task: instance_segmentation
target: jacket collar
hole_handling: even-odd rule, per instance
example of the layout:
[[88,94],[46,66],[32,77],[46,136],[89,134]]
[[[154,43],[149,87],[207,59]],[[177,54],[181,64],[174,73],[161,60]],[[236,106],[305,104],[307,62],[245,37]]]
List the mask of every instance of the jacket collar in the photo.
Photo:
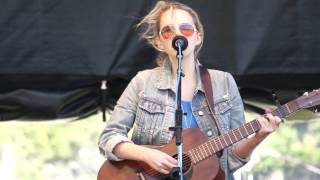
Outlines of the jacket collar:
[[[160,68],[159,76],[157,80],[157,88],[161,90],[167,90],[169,89],[173,91],[174,93],[176,90],[175,83],[172,78],[172,72],[171,63],[169,59],[167,57]],[[204,92],[204,90],[201,79],[200,74],[200,68],[198,67],[202,66],[198,60],[196,60],[196,75],[197,81],[196,90]]]

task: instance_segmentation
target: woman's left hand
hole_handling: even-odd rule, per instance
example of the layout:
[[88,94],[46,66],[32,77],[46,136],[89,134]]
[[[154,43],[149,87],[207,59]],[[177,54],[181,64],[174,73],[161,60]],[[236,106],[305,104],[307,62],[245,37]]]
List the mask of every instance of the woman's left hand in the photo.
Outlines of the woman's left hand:
[[278,129],[281,122],[281,119],[277,116],[272,115],[271,113],[268,113],[262,116],[257,117],[257,119],[261,126],[260,130],[256,133],[256,137],[260,139],[264,139],[266,137],[271,133]]

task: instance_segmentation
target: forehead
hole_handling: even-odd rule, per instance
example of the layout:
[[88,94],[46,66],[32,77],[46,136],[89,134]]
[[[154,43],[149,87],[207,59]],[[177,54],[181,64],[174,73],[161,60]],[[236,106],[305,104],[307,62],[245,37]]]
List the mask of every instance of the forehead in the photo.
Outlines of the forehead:
[[162,27],[169,24],[174,24],[187,23],[194,24],[193,18],[192,17],[189,12],[188,12],[184,10],[178,9],[173,9],[171,8],[162,13],[162,14],[160,18],[160,27]]

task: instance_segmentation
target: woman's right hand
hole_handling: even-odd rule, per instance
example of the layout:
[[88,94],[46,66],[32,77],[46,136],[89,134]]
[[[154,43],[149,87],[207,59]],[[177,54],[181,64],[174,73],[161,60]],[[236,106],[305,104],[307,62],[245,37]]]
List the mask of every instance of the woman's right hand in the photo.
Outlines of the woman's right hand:
[[165,174],[169,174],[172,168],[177,167],[178,165],[178,161],[169,155],[163,152],[156,149],[146,148],[144,152],[144,162],[145,162],[155,170],[161,173]]

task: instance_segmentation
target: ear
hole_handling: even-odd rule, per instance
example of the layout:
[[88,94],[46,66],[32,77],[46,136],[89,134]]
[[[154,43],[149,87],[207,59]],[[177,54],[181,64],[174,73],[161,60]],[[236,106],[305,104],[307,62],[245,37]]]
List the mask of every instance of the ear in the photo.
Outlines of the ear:
[[202,38],[203,34],[199,32],[197,32],[196,37],[196,46],[200,45],[202,42]]
[[161,41],[159,36],[158,36],[154,39],[155,45],[157,50],[163,52],[164,51],[164,47]]

